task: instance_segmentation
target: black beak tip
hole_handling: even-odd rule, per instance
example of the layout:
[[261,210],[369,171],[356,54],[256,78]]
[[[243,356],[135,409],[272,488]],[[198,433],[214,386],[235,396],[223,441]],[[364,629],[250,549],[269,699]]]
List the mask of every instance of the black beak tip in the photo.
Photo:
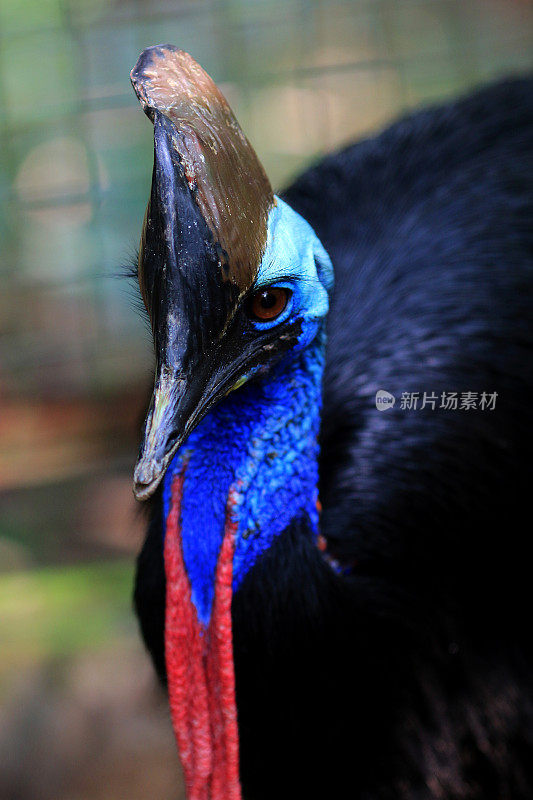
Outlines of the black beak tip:
[[133,493],[136,499],[140,501],[144,501],[148,499],[153,495],[163,478],[165,473],[163,466],[152,462],[144,462],[140,460],[137,465],[134,472]]
[[136,499],[142,501],[149,499],[155,492],[160,484],[163,480],[170,462],[181,444],[183,437],[178,438],[172,437],[170,442],[165,439],[162,447],[149,448],[141,454],[134,470],[133,483],[133,492]]

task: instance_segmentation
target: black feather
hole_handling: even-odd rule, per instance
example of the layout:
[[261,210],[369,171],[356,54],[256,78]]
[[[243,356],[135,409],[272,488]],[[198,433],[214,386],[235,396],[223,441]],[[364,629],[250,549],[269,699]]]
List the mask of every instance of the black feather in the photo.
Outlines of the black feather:
[[[296,181],[283,197],[312,224],[336,267],[336,288],[330,315],[322,432],[321,480],[322,528],[333,556],[355,566],[351,577],[338,577],[299,531],[307,520],[296,521],[252,569],[232,601],[243,786],[245,798],[356,798],[360,800],[525,800],[533,795],[532,660],[528,546],[533,380],[531,312],[533,132],[533,81],[515,80],[494,85],[456,103],[411,115],[378,136],[328,157]],[[143,632],[159,671],[163,673],[164,578],[157,501],[153,525],[138,564],[136,599]],[[495,411],[405,411],[399,408],[401,392],[484,391],[498,393]],[[394,409],[381,413],[375,409],[376,390],[385,388],[399,398]]]

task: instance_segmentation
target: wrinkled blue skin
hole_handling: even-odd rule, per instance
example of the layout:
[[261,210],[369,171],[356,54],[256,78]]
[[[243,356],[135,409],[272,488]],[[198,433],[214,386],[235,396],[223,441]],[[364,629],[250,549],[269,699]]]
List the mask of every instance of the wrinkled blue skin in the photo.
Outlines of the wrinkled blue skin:
[[296,516],[308,515],[314,535],[318,536],[318,440],[325,341],[325,319],[328,309],[328,291],[332,288],[333,272],[330,259],[308,223],[277,197],[277,205],[270,211],[267,244],[255,285],[290,288],[292,296],[281,316],[271,323],[256,323],[259,329],[286,322],[301,321],[301,333],[294,348],[267,373],[233,391],[213,408],[192,433],[169,465],[163,484],[163,514],[168,515],[173,478],[187,461],[181,510],[182,545],[185,565],[190,581],[193,601],[201,621],[207,625],[212,606],[216,565],[224,533],[228,495],[235,498],[234,514],[238,523],[233,566],[233,589],[237,590],[244,577],[260,555]]

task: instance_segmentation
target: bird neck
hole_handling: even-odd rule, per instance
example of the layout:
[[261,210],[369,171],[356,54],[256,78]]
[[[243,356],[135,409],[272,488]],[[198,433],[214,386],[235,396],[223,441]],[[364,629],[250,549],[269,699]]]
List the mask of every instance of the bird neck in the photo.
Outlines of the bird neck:
[[230,394],[205,417],[175,456],[168,469],[163,488],[163,510],[166,521],[171,508],[173,480],[180,474],[183,480],[180,506],[181,536],[184,565],[190,582],[191,598],[201,622],[208,623],[213,602],[216,567],[223,539],[229,509],[236,527],[233,560],[233,590],[237,589],[246,574],[260,556],[295,518],[308,517],[310,536],[318,536],[318,444],[325,337],[323,325],[314,341],[303,350],[286,358],[266,374],[251,381]]

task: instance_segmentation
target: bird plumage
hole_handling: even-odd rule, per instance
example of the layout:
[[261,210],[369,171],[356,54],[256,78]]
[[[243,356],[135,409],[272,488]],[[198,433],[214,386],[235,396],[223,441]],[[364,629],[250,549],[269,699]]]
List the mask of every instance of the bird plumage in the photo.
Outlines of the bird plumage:
[[[359,799],[524,800],[533,793],[533,729],[527,545],[531,435],[531,269],[533,258],[531,215],[533,106],[531,80],[498,83],[458,102],[412,114],[378,136],[329,156],[304,174],[282,196],[313,228],[333,262],[336,282],[329,312],[319,459],[320,531],[327,543],[327,557],[318,549],[310,513],[293,514],[243,574],[231,602],[242,794],[245,799],[351,797]],[[151,502],[151,523],[138,563],[135,599],[143,633],[160,675],[165,680],[164,633],[165,597],[163,492],[159,489]],[[210,432],[213,463],[208,492],[216,488],[217,416],[252,413],[271,372],[233,392],[206,417],[197,438]],[[497,393],[494,410],[440,409],[442,393]],[[376,409],[375,394],[382,388],[396,396],[396,406],[382,413]],[[401,408],[402,393],[419,393],[418,409]],[[437,399],[422,409],[423,393]],[[220,448],[226,471],[233,463]],[[259,480],[268,480],[268,462]],[[288,403],[287,421],[296,416]],[[287,435],[298,437],[298,424]]]

